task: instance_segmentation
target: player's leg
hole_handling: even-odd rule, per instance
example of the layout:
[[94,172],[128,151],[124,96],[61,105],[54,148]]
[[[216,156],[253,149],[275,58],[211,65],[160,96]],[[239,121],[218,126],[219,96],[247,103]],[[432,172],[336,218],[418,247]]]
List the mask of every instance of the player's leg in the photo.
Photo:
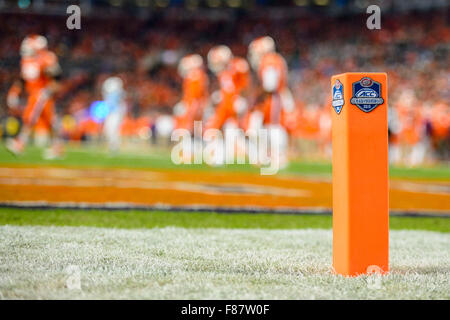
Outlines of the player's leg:
[[392,164],[399,164],[401,161],[401,147],[397,141],[391,140],[391,142],[389,145],[389,162]]
[[248,138],[248,146],[247,151],[248,153],[249,163],[255,165],[260,165],[259,143],[259,135],[260,131],[263,127],[263,121],[264,117],[262,112],[256,110],[251,112],[248,118],[248,124],[246,134]]
[[105,121],[104,130],[104,134],[107,140],[108,148],[111,153],[115,153],[119,150],[121,142],[120,132],[120,128],[122,121],[123,116],[122,116],[120,111],[115,111],[108,115]]
[[416,145],[411,146],[411,151],[409,160],[409,164],[411,167],[415,167],[420,165],[424,162],[426,154],[426,145],[424,141],[420,141],[415,144]]
[[[211,138],[210,142],[206,142],[205,148],[208,150],[213,150],[213,155],[211,160],[209,164],[213,166],[220,166],[225,163],[225,159],[227,142],[226,129],[224,125],[227,119],[226,105],[222,104],[219,104],[216,109],[214,114],[209,120],[206,126],[206,130],[211,129],[215,129],[220,130],[223,126],[222,136],[218,137],[216,136]],[[223,137],[226,139],[223,141]]]
[[46,131],[51,138],[51,143],[49,147],[44,151],[43,156],[46,159],[58,159],[63,157],[64,153],[64,148],[61,131],[61,126],[56,115],[54,108],[54,101],[50,99],[46,103],[39,119],[38,123],[42,123]]
[[246,152],[246,142],[244,133],[242,129],[240,129],[236,120],[232,118],[228,118],[223,127],[225,142],[224,150],[225,154],[225,159],[227,163],[245,163]]
[[271,162],[275,161],[275,162],[279,164],[279,168],[281,169],[286,167],[288,163],[288,135],[286,130],[283,126],[279,125],[271,125],[267,127],[270,144],[270,154]]
[[32,131],[32,122],[35,117],[36,109],[35,111],[36,104],[39,98],[39,94],[30,94],[27,104],[22,114],[22,120],[23,124],[21,130],[16,138],[7,140],[6,145],[7,150],[16,155],[22,154],[27,144]]

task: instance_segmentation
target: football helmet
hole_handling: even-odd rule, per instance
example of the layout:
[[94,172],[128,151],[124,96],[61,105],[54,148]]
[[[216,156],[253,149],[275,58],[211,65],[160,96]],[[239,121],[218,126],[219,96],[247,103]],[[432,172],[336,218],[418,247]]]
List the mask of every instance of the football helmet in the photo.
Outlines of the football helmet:
[[179,63],[178,67],[178,71],[181,77],[185,78],[187,74],[192,70],[197,68],[201,68],[203,65],[203,58],[198,54],[191,54],[182,58]]
[[248,53],[248,59],[253,69],[257,71],[262,57],[266,54],[270,52],[274,52],[276,48],[275,47],[275,42],[272,37],[268,36],[260,37],[254,40],[249,44]]
[[214,73],[218,73],[222,71],[227,67],[231,60],[233,56],[231,51],[230,48],[224,45],[219,45],[210,49],[207,56],[207,60],[209,69]]
[[104,97],[108,96],[110,94],[119,94],[123,92],[123,82],[121,78],[117,77],[108,77],[104,82],[102,86],[102,93]]
[[39,51],[47,49],[48,43],[47,39],[43,36],[34,34],[35,35],[30,35],[28,36],[22,41],[20,49],[20,53],[22,57],[27,57],[32,56],[39,52]]

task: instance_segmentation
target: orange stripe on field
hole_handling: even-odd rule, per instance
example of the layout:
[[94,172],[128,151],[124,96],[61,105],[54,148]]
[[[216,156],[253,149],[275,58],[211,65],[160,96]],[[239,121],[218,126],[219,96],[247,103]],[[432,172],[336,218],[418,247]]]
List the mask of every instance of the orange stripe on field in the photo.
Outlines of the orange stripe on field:
[[[12,167],[0,167],[0,202],[15,201],[80,202],[96,203],[107,202],[124,202],[145,205],[180,205],[184,206],[195,205],[254,207],[282,208],[286,207],[303,208],[310,207],[331,208],[331,182],[298,176],[293,177],[285,175],[265,176],[247,173],[203,171],[193,170],[173,171],[169,170],[115,169],[91,169],[48,167]],[[399,210],[450,211],[450,195],[445,188],[426,190],[423,183],[407,181],[406,190],[402,190],[402,185],[396,185],[390,191],[390,208]]]

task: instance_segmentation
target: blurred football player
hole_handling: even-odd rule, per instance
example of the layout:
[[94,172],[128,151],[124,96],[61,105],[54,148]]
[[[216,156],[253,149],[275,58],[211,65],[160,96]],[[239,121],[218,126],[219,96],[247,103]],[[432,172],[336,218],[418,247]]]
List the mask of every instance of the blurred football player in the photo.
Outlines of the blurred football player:
[[178,71],[183,80],[182,87],[182,100],[174,108],[174,114],[176,121],[176,128],[181,128],[189,130],[192,134],[194,126],[194,121],[201,121],[203,116],[203,112],[208,102],[208,78],[204,68],[203,58],[197,54],[190,54],[181,59],[178,67]]
[[401,160],[401,151],[399,143],[399,135],[401,131],[401,126],[397,108],[390,106],[388,109],[388,130],[389,162],[395,164],[399,164]]
[[[203,58],[197,54],[191,54],[182,58],[179,63],[178,68],[179,74],[183,80],[182,85],[182,100],[175,105],[173,112],[175,120],[175,129],[185,129],[195,136],[194,129],[194,121],[202,121],[204,112],[209,102],[208,89],[209,82],[208,77],[204,68]],[[184,148],[182,157],[186,163],[189,162],[192,155],[192,141],[187,141],[182,143],[187,147]]]
[[53,142],[50,148],[44,151],[44,157],[50,159],[62,156],[62,145],[58,138],[55,118],[54,103],[54,96],[60,87],[58,81],[61,74],[61,70],[56,55],[47,49],[47,40],[44,36],[38,35],[30,35],[23,40],[20,49],[21,59],[21,81],[15,83],[10,90],[7,99],[8,107],[14,109],[18,107],[19,96],[24,86],[28,97],[27,103],[22,113],[23,125],[21,132],[16,139],[6,141],[6,146],[9,151],[16,155],[22,153],[28,141],[30,135],[34,130],[35,140],[38,145],[42,146],[47,144],[51,134],[53,133]]
[[[233,131],[232,129],[237,129],[241,127],[242,118],[247,113],[247,100],[241,95],[248,85],[249,79],[249,66],[245,59],[238,57],[233,57],[230,49],[223,45],[212,47],[208,54],[208,65],[211,71],[218,77],[219,87],[219,93],[217,106],[214,114],[207,123],[206,128],[222,129],[225,135],[225,146],[231,150],[227,150],[228,154],[234,154],[233,151],[241,152],[245,152],[245,142],[243,146],[235,145],[235,142],[246,141],[242,132],[242,137],[236,137],[238,130]],[[217,163],[220,164],[224,159],[224,150],[218,150]]]
[[120,129],[126,112],[125,93],[122,79],[118,77],[110,77],[105,80],[102,86],[102,93],[103,99],[107,106],[109,111],[104,123],[103,132],[107,142],[110,153],[114,153],[118,151],[120,146],[121,140]]
[[438,154],[440,153],[443,158],[450,157],[450,106],[444,101],[437,101],[432,107],[429,118],[431,135],[431,142],[433,146],[436,150]]
[[[207,64],[209,69],[215,77],[219,80],[218,75],[227,68],[233,56],[230,48],[224,45],[219,45],[210,49],[207,55]],[[218,80],[219,84],[219,88],[213,91],[210,96],[210,102],[211,102],[205,110],[203,120],[207,121],[210,120],[215,113],[215,108],[220,102],[222,97],[221,96],[220,83]]]
[[279,155],[279,161],[281,168],[287,164],[287,157],[288,137],[287,133],[288,123],[286,120],[292,115],[295,110],[295,104],[292,93],[288,87],[288,70],[286,61],[276,50],[274,41],[269,35],[255,39],[250,43],[248,51],[248,57],[251,65],[258,77],[263,94],[262,98],[250,115],[248,128],[252,132],[256,132],[259,128],[263,127],[267,129],[271,144],[274,143],[278,145]]
[[426,156],[427,146],[428,142],[426,138],[426,124],[422,105],[420,104],[412,90],[406,90],[401,93],[396,109],[398,116],[399,125],[398,140],[401,147],[401,154],[404,164],[413,167],[422,164]]

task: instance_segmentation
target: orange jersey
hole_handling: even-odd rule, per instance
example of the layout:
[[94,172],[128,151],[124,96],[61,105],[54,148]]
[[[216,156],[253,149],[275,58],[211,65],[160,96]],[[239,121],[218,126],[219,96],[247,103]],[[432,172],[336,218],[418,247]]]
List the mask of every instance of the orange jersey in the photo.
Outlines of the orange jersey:
[[255,106],[255,110],[262,112],[263,116],[263,125],[276,124],[280,124],[289,130],[293,129],[292,118],[289,117],[294,115],[295,107],[288,111],[287,104],[291,105],[294,101],[288,103],[286,98],[282,93],[274,92],[276,93],[266,94],[266,95],[261,103]]
[[[267,93],[264,101],[256,108],[261,110],[264,116],[263,122],[265,125],[272,124],[280,124],[286,127],[287,125],[287,115],[294,111],[295,105],[292,95],[287,85],[287,77],[288,73],[286,61],[279,53],[271,52],[263,56],[260,63],[258,71],[258,76],[261,82],[263,90]],[[271,84],[267,86],[267,78],[268,74],[270,79],[268,80]]]
[[421,107],[413,107],[409,108],[405,107],[399,107],[399,117],[401,128],[399,135],[399,142],[409,145],[413,145],[419,142],[422,138],[425,132],[424,122],[424,118],[421,111]]
[[235,90],[239,93],[245,90],[249,86],[250,82],[250,68],[247,62],[244,58],[236,57],[231,60],[230,64],[229,69],[232,74],[232,80],[234,84]]
[[33,125],[36,130],[41,131],[47,131],[51,130],[54,116],[54,100],[48,96],[44,89],[48,86],[52,78],[49,74],[59,67],[57,58],[55,54],[46,50],[40,52],[33,56],[23,58],[21,62],[21,73],[25,83],[25,88],[29,95],[27,105],[24,111],[23,116],[24,124]]
[[207,125],[208,128],[213,128],[220,129],[229,119],[235,123],[239,124],[239,115],[242,115],[246,110],[246,102],[240,95],[241,92],[246,89],[249,83],[250,75],[249,71],[250,71],[248,64],[245,59],[237,57],[232,59],[229,68],[221,72],[218,76],[221,100],[217,107],[214,115]]
[[183,92],[182,96],[182,100],[185,110],[183,114],[176,117],[176,128],[183,128],[193,131],[194,121],[198,121],[202,119],[204,109],[206,106],[208,99],[208,89],[209,81],[206,73],[202,68],[197,68],[190,71],[184,78],[182,88]]
[[223,95],[227,94],[232,95],[236,95],[242,93],[248,86],[250,82],[250,70],[248,64],[245,59],[238,57],[232,59],[228,68],[221,72],[218,76],[218,80],[220,88],[221,94]]
[[450,108],[444,103],[438,103],[433,106],[431,113],[431,118],[430,120],[432,125],[433,135],[434,139],[443,139],[447,137],[450,133]]
[[184,79],[182,87],[183,93],[183,97],[182,99],[184,103],[188,105],[194,102],[203,101],[207,99],[208,93],[208,78],[206,72],[202,69],[198,68],[189,72]]
[[278,92],[284,89],[287,85],[287,81],[288,73],[287,64],[284,58],[280,54],[273,52],[264,55],[260,63],[258,70],[258,76],[262,83],[263,82],[263,78],[266,71],[270,69],[275,71],[278,76],[278,82],[276,87],[276,91]]
[[47,86],[51,79],[47,72],[53,69],[58,68],[58,60],[55,54],[50,51],[45,50],[31,57],[26,57],[22,59],[21,64],[21,75],[25,82],[26,89],[29,94],[33,94]]

